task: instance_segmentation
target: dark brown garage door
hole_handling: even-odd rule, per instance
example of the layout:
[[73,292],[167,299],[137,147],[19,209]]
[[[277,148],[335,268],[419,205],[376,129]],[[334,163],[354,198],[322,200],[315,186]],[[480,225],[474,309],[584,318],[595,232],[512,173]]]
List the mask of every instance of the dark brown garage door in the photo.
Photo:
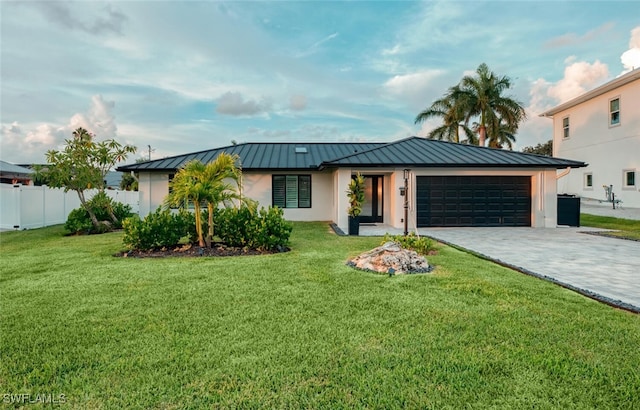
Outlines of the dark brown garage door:
[[518,176],[417,176],[416,181],[417,227],[424,227],[496,226],[531,226],[531,178]]

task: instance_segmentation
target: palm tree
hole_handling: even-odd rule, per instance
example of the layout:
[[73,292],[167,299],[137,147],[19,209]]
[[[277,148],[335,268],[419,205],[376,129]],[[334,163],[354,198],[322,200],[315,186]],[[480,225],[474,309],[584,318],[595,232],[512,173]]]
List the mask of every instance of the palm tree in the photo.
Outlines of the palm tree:
[[454,95],[458,94],[459,90],[458,86],[453,86],[444,97],[433,102],[431,106],[418,114],[415,119],[415,123],[421,123],[431,118],[440,117],[444,120],[442,125],[432,130],[426,137],[432,139],[445,140],[460,143],[460,137],[459,132],[461,127],[467,137],[467,141],[473,140],[473,131],[464,123],[465,115],[461,105],[455,100]]
[[213,218],[214,210],[221,204],[224,206],[231,206],[235,203],[242,203],[241,191],[242,179],[242,171],[240,167],[235,165],[240,161],[238,156],[225,153],[221,153],[216,159],[205,166],[203,174],[203,179],[210,182],[209,191],[206,196],[208,212],[208,229],[207,242],[210,244],[213,239],[214,233],[214,223]]
[[196,228],[199,246],[204,247],[204,239],[202,229],[202,218],[201,207],[208,195],[210,188],[206,182],[204,182],[202,176],[204,172],[205,165],[199,160],[193,160],[184,165],[175,175],[173,179],[170,183],[170,193],[165,199],[165,207],[173,206],[184,207],[193,204],[194,208]]
[[196,228],[199,246],[203,247],[205,243],[202,216],[202,207],[206,206],[208,210],[208,231],[206,241],[210,246],[214,234],[213,215],[216,208],[220,205],[231,206],[235,203],[243,203],[241,196],[241,168],[235,164],[239,161],[238,156],[221,153],[215,160],[205,165],[200,160],[194,160],[187,163],[176,174],[170,184],[171,191],[165,200],[165,207],[176,206],[182,207],[193,203],[196,222]]
[[497,129],[488,132],[489,137],[488,142],[488,147],[499,148],[504,148],[505,146],[510,150],[512,150],[515,139],[515,134],[517,130],[507,124],[501,119],[498,123]]
[[483,147],[487,138],[487,132],[493,133],[488,138],[499,139],[496,133],[501,129],[502,121],[509,130],[516,130],[520,122],[527,118],[523,105],[518,101],[510,97],[504,96],[503,93],[511,87],[511,80],[505,76],[500,77],[491,71],[486,64],[482,63],[477,69],[475,75],[463,77],[452,97],[466,114],[466,124],[471,118],[478,117],[478,144]]

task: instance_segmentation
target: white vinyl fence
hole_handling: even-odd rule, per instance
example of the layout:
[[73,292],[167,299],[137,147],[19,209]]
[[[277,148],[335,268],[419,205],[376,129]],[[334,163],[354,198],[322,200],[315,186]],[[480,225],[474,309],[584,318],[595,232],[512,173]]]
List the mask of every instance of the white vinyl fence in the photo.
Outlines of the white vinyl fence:
[[[81,206],[77,193],[73,190],[65,193],[63,189],[51,188],[44,186],[31,186],[4,184],[0,184],[0,230],[13,230],[30,229],[65,223],[68,216],[71,211]],[[114,200],[131,206],[133,213],[139,213],[139,196],[137,191],[105,190],[106,194]],[[86,198],[90,199],[98,190],[90,190],[85,192]]]

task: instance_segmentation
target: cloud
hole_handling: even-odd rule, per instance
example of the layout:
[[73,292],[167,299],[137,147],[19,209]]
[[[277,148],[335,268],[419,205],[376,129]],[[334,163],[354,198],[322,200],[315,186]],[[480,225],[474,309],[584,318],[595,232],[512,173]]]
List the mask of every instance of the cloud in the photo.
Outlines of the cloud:
[[629,44],[629,50],[625,51],[621,56],[621,61],[624,67],[623,73],[629,72],[634,69],[640,68],[640,25],[631,30],[631,38]]
[[319,50],[320,46],[329,41],[335,38],[340,34],[336,32],[335,32],[317,41],[313,44],[306,50],[296,54],[296,57],[305,57],[315,53]]
[[253,116],[268,111],[271,107],[271,102],[265,99],[259,102],[254,100],[244,100],[243,96],[238,92],[227,92],[217,99],[216,112],[227,115],[238,116]]
[[[82,17],[76,17],[67,3],[56,1],[34,2],[33,3],[42,14],[51,22],[63,28],[71,30],[79,30],[94,35],[100,35],[109,33],[122,34],[122,29],[124,24],[127,20],[127,16],[119,10],[113,10],[110,4],[105,6],[101,15],[95,16],[91,22],[92,17],[88,16],[81,12]],[[77,5],[74,5],[73,10],[78,10]]]
[[592,64],[582,61],[574,62],[567,66],[564,71],[564,77],[556,83],[548,88],[547,95],[553,98],[559,103],[570,100],[603,83],[609,78],[609,71],[607,65],[597,60]]
[[568,33],[548,40],[544,45],[545,48],[557,48],[571,46],[587,42],[600,37],[611,30],[616,24],[609,22],[589,31],[582,35],[579,35],[575,33]]
[[291,110],[298,111],[304,110],[305,109],[307,105],[307,101],[306,96],[299,94],[295,94],[297,95],[292,95],[290,98],[290,102],[289,106]]
[[[15,121],[9,125],[2,125],[0,145],[2,149],[2,155],[5,160],[16,163],[43,163],[46,151],[59,148],[64,144],[64,140],[71,137],[73,130],[82,127],[95,134],[99,140],[115,138],[117,129],[113,112],[115,105],[114,101],[105,101],[101,95],[94,95],[91,100],[91,104],[87,112],[73,114],[66,125],[42,124],[33,125],[25,127]],[[25,131],[26,127],[31,130]]]
[[417,109],[424,106],[426,101],[430,100],[429,96],[439,96],[447,90],[442,89],[439,79],[445,74],[444,70],[434,69],[436,70],[426,70],[403,75],[396,75],[385,82],[383,88],[390,95],[396,99],[401,100]]

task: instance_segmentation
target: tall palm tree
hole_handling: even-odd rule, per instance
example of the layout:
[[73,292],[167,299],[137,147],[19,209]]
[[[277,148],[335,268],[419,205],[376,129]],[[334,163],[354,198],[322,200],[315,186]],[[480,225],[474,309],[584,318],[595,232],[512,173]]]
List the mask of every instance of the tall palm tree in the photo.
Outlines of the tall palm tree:
[[[510,97],[502,95],[511,87],[511,80],[505,76],[498,76],[488,68],[487,64],[483,63],[477,68],[475,75],[471,76],[464,76],[452,96],[466,114],[466,123],[472,118],[478,118],[478,144],[483,147],[487,138],[487,132],[498,132],[502,121],[508,129],[516,130],[520,122],[527,118],[522,103]],[[494,139],[499,137],[493,135]]]
[[510,150],[512,150],[515,139],[515,134],[517,130],[517,126],[516,128],[507,124],[501,119],[500,120],[497,125],[497,129],[493,129],[488,132],[488,146],[495,148],[502,148],[506,147]]
[[464,123],[465,117],[465,113],[461,104],[453,97],[459,93],[458,85],[449,89],[449,93],[443,97],[433,102],[431,106],[418,114],[415,119],[415,123],[421,123],[431,118],[442,117],[443,124],[429,132],[427,138],[432,139],[445,140],[460,143],[460,129],[461,127],[467,137],[467,141],[473,140],[473,131]]

